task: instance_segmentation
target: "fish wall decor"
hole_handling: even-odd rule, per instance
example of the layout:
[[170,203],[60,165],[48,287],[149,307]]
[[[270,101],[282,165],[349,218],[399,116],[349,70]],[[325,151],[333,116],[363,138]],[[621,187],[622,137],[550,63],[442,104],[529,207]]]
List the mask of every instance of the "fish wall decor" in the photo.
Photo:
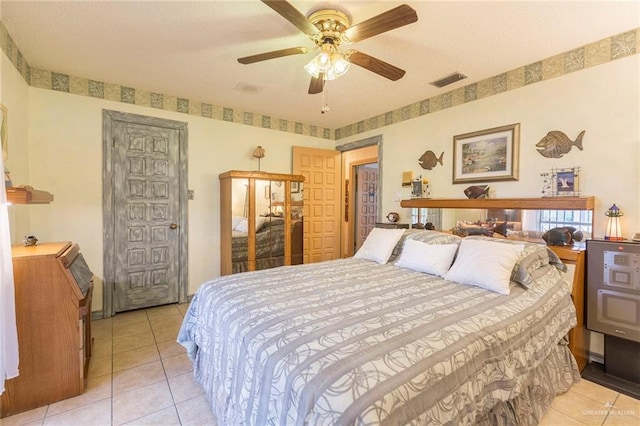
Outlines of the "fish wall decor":
[[443,151],[438,159],[435,154],[432,150],[427,150],[418,160],[418,162],[423,169],[430,170],[438,164],[443,165],[443,157],[444,153]]
[[580,132],[575,141],[571,141],[567,135],[560,131],[551,131],[536,144],[539,153],[545,157],[550,158],[560,158],[571,150],[574,145],[580,150],[583,151],[582,140],[586,130]]

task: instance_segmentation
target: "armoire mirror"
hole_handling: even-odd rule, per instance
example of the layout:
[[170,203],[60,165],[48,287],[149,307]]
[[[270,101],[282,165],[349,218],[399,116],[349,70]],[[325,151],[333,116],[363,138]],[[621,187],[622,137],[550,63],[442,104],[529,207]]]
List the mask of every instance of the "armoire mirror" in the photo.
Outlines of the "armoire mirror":
[[302,263],[303,255],[303,177],[298,175],[289,175],[260,172],[229,171],[220,175],[221,189],[221,274],[226,274],[265,269],[286,265]]

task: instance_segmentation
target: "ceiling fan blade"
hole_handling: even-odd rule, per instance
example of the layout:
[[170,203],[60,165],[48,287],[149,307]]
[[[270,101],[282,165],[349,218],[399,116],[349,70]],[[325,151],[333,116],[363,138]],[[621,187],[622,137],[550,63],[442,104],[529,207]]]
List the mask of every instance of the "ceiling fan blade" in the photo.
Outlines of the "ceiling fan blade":
[[345,31],[345,35],[348,40],[355,42],[398,28],[417,21],[418,19],[416,11],[407,5],[401,5],[397,7],[350,27]]
[[351,50],[345,53],[345,59],[349,62],[364,68],[389,79],[395,81],[401,78],[405,75],[405,71],[388,63],[361,52],[355,50]]
[[290,48],[267,52],[250,56],[239,58],[237,62],[244,64],[249,64],[262,61],[293,55],[299,54],[303,54],[309,52],[309,49],[304,47],[296,47],[294,48]]
[[300,12],[288,2],[283,0],[263,0],[261,1],[271,8],[299,29],[304,33],[310,36],[314,36],[320,32],[318,28],[314,25]]
[[317,94],[322,92],[324,87],[324,81],[323,74],[320,74],[318,78],[312,77],[310,82],[308,94]]

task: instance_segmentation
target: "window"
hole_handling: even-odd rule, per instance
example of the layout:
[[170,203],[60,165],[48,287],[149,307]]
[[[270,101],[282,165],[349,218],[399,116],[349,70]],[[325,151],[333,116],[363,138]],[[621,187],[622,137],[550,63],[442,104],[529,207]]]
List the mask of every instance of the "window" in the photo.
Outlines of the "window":
[[424,225],[429,222],[433,224],[436,229],[441,229],[441,209],[437,208],[411,208],[411,222],[412,226],[416,224]]
[[592,212],[583,210],[540,210],[538,220],[541,232],[557,227],[573,227],[586,233],[592,234]]

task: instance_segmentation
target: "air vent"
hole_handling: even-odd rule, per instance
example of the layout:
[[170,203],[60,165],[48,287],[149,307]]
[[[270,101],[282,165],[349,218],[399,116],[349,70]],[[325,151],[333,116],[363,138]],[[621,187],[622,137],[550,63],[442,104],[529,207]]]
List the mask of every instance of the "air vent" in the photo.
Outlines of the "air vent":
[[436,81],[429,83],[439,88],[445,87],[446,86],[464,79],[468,77],[458,72],[455,72],[455,73]]
[[235,90],[247,93],[257,93],[263,90],[263,87],[259,86],[257,86],[242,82],[238,82],[234,88],[234,90]]

